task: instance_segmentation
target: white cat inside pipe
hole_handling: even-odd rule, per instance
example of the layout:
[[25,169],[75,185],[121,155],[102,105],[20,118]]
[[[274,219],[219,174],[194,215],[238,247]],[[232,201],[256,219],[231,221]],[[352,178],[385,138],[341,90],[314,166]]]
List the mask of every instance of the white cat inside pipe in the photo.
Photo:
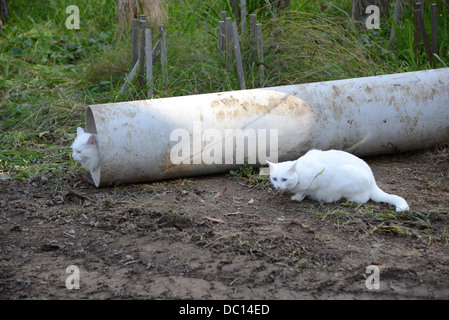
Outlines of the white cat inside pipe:
[[[328,150],[332,149],[343,150],[358,156],[384,154],[423,149],[449,141],[449,92],[448,88],[449,68],[424,71],[296,85],[179,97],[94,105],[88,106],[86,112],[86,130],[85,142],[96,147],[97,153],[93,161],[85,161],[84,166],[91,172],[94,183],[97,187],[120,183],[132,183],[206,174],[223,173],[239,167],[243,164],[265,165],[267,160],[274,163],[297,159],[312,149]],[[394,203],[398,209],[407,210],[407,204]]]

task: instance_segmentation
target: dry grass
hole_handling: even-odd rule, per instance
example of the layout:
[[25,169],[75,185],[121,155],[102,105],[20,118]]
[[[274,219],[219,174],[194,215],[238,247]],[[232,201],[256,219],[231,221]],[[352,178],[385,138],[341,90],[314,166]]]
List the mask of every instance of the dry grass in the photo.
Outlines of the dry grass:
[[155,26],[160,24],[164,22],[167,18],[167,13],[165,9],[163,4],[163,0],[118,0],[117,7],[117,15],[118,17],[117,32],[119,40],[124,30],[128,30],[131,22],[133,18],[139,18],[141,14],[145,14],[147,21],[147,26]]

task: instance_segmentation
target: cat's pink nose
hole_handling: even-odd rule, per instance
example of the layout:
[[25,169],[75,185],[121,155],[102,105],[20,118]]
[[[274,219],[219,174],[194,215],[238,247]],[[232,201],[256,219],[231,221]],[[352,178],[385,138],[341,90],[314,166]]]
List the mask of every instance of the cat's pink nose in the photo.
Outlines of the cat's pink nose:
[[277,185],[277,189],[280,189],[282,187],[278,186]]

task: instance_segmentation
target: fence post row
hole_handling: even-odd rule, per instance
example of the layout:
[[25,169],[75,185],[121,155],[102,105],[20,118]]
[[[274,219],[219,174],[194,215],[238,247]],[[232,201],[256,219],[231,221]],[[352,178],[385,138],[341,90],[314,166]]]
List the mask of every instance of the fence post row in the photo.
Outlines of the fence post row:
[[161,68],[164,81],[164,88],[166,88],[168,84],[167,59],[166,42],[166,33],[163,25],[159,25],[159,38],[153,48],[152,45],[152,33],[150,28],[146,28],[146,16],[141,14],[140,19],[133,19],[132,24],[132,63],[133,67],[130,73],[125,76],[125,81],[115,99],[117,100],[137,74],[137,81],[139,86],[143,86],[146,85],[148,87],[147,98],[151,98],[153,95],[153,86],[152,82],[153,78],[153,62],[160,53]]
[[[117,100],[134,78],[138,74],[138,85],[148,85],[147,98],[151,98],[153,94],[152,82],[153,78],[153,62],[160,52],[160,58],[164,89],[168,84],[167,56],[166,47],[166,33],[163,25],[159,25],[159,38],[152,49],[152,38],[151,29],[146,28],[146,16],[141,14],[140,19],[133,19],[132,24],[132,61],[133,67],[130,73],[125,77],[125,81],[115,99]],[[233,53],[236,60],[237,73],[239,81],[240,89],[246,89],[243,66],[240,48],[237,22],[227,17],[227,12],[222,10],[218,30],[218,50],[221,55],[225,54],[228,65],[231,65]],[[252,50],[257,52],[257,61],[259,76],[259,86],[263,87],[265,79],[263,60],[262,25],[257,23],[255,14],[250,14],[250,42]],[[246,27],[246,0],[240,0],[240,28],[242,35],[245,31]],[[234,11],[237,18],[238,15],[238,8],[237,1],[234,0]],[[226,45],[226,51],[223,49]]]
[[434,69],[436,67],[437,57],[435,56],[438,52],[437,41],[437,4],[435,3],[431,4],[431,45],[430,45],[427,33],[425,29],[423,14],[423,4],[419,1],[414,4],[413,10],[414,12],[414,53],[417,64],[419,68],[419,59],[418,55],[420,51],[420,44],[422,40],[424,47],[429,62]]
[[[246,89],[243,66],[239,42],[239,38],[237,26],[237,22],[228,17],[226,11],[221,11],[221,20],[218,25],[218,51],[220,55],[225,55],[225,57],[228,67],[231,65],[233,53],[236,60],[236,66],[240,89]],[[262,30],[262,25],[257,22],[256,14],[250,14],[250,45],[253,51],[256,51],[259,79],[259,86],[263,87],[265,79],[263,51]],[[246,25],[246,0],[240,0],[241,11],[240,22],[240,28],[242,35],[245,31]]]

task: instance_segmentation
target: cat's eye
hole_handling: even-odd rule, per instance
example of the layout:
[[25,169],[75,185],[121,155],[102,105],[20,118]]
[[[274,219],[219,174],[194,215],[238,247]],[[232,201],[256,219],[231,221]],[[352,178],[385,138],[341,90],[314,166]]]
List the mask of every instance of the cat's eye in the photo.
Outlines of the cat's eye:
[[277,178],[273,178],[274,181],[277,181]]
[[283,181],[281,182],[284,182],[288,180],[285,178],[280,179]]

